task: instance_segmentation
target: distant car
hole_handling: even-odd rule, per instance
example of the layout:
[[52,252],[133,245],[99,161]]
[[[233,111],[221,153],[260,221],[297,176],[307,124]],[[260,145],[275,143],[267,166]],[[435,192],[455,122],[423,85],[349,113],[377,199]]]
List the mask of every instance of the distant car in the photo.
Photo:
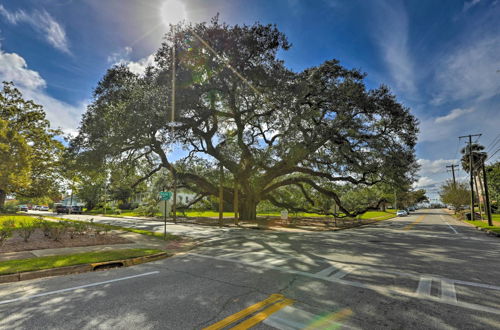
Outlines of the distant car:
[[68,206],[60,205],[56,205],[55,207],[55,211],[57,214],[64,213],[69,213],[69,208]]
[[69,213],[74,214],[82,214],[82,207],[80,206],[73,206],[57,205],[56,208],[56,213],[58,214],[62,213],[69,214]]
[[20,205],[19,207],[20,211],[23,211],[28,212],[29,209],[27,205]]
[[49,211],[49,207],[47,206],[40,206],[39,209],[41,211]]
[[416,210],[415,207],[411,206],[407,208],[409,209],[407,210],[411,211],[415,211]]
[[83,210],[81,206],[72,206],[71,209],[71,213],[78,214],[82,214]]
[[396,213],[397,216],[407,216],[408,214],[409,213],[405,210],[398,210]]

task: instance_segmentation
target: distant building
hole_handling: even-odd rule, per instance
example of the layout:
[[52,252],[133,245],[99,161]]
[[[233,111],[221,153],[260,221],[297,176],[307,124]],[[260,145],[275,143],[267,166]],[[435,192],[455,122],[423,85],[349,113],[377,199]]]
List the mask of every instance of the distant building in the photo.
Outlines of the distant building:
[[85,202],[79,199],[77,195],[72,195],[74,196],[63,196],[63,197],[59,203],[65,206],[79,206],[83,207],[85,206]]

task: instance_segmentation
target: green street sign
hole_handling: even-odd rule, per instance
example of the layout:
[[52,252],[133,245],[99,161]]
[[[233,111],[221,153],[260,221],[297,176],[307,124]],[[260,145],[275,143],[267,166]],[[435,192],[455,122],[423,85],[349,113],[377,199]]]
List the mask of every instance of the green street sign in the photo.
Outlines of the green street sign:
[[161,200],[166,201],[170,200],[170,199],[172,196],[172,192],[159,192]]

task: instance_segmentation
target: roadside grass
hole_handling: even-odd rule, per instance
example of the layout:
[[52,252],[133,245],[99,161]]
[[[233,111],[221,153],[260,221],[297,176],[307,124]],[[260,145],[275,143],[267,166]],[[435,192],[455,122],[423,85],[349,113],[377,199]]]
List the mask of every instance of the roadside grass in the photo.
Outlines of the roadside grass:
[[385,211],[387,212],[381,211],[371,211],[367,212],[360,216],[361,219],[367,219],[380,220],[380,221],[389,219],[395,217],[396,210],[389,210]]
[[475,226],[488,229],[496,233],[500,233],[500,226],[488,226],[487,222],[486,221],[476,220],[475,221],[465,220],[465,222],[469,223]]
[[11,260],[0,262],[0,275],[12,274],[14,273],[31,271],[70,266],[89,263],[103,262],[108,261],[125,259],[149,255],[161,252],[163,251],[155,249],[126,249],[122,250],[116,250],[97,252],[78,253],[78,254],[52,256],[23,259]]
[[[49,216],[43,217],[46,218],[71,222],[84,224],[96,226],[113,230],[119,230],[137,233],[139,234],[146,235],[160,239],[164,240],[163,239],[164,236],[163,233],[150,231],[141,229],[131,228],[113,225],[97,223],[93,222],[76,220],[69,219]],[[180,240],[181,238],[180,236],[167,233],[166,240]]]
[[3,215],[1,216],[0,217],[0,228],[2,228],[5,222],[8,221],[14,221],[14,227],[19,227],[19,224],[22,223],[32,225],[35,218],[31,216],[21,215]]

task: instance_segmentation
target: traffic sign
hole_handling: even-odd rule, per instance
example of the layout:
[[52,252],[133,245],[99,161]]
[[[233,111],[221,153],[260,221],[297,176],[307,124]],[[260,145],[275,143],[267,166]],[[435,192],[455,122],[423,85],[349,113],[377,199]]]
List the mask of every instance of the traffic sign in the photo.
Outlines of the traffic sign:
[[172,192],[159,192],[161,200],[168,201],[172,196]]

